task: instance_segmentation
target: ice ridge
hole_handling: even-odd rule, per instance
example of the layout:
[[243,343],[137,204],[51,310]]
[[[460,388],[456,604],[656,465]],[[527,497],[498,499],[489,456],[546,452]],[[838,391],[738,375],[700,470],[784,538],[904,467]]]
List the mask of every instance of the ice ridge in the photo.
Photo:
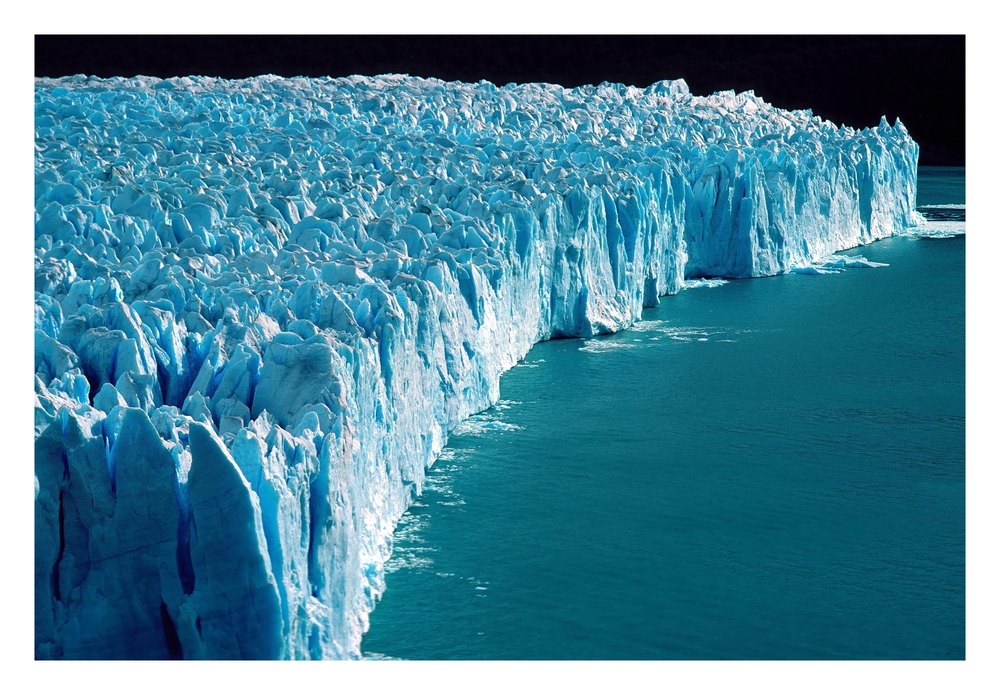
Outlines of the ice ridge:
[[395,75],[333,79],[96,78],[81,76],[35,82],[35,653],[37,658],[356,658],[370,612],[380,596],[394,525],[423,486],[424,474],[457,424],[499,400],[499,377],[541,339],[615,332],[692,279],[758,277],[829,265],[830,254],[899,232],[920,222],[915,209],[918,148],[900,122],[858,130],[772,107],[750,92],[693,96],[683,81],[661,82],[644,89],[612,84],[567,89],[550,84],[469,84]]

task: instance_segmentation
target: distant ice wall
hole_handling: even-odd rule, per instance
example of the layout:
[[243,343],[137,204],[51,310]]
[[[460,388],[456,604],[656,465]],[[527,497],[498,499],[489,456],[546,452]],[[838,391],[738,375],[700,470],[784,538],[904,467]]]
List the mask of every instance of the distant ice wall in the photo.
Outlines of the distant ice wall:
[[778,274],[915,224],[917,147],[900,123],[859,131],[770,106],[750,93],[693,97],[682,80],[648,87],[465,84],[392,76],[338,79],[72,78],[36,80],[35,371],[35,515],[36,657],[44,658],[357,658],[368,614],[381,594],[393,530],[455,425],[498,400],[499,377],[541,339],[617,331],[695,277],[751,277]]

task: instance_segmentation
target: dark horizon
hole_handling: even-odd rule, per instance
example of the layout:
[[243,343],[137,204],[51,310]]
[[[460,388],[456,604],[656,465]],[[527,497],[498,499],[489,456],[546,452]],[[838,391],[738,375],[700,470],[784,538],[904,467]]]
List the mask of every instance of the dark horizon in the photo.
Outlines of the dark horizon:
[[512,82],[549,82],[571,87],[608,81],[643,87],[660,80],[684,78],[693,93],[706,95],[720,90],[752,91],[776,106],[787,109],[808,109],[828,120],[859,128],[876,125],[884,114],[891,124],[898,116],[921,147],[921,165],[965,165],[965,36],[936,36],[537,36],[413,36],[111,35],[35,35],[35,76],[49,78],[83,73],[100,77],[147,75],[163,78],[198,74],[232,79],[271,73],[284,76],[331,77],[393,73],[474,82],[484,79],[500,85]]

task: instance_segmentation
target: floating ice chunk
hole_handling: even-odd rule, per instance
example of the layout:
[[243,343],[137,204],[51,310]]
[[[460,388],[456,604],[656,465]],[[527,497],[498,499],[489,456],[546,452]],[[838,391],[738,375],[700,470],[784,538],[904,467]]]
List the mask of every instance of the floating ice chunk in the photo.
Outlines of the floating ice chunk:
[[704,288],[711,288],[718,287],[727,283],[727,280],[720,278],[694,278],[683,281],[685,289]]
[[823,258],[809,265],[794,267],[789,272],[800,274],[811,274],[815,275],[828,274],[835,274],[851,268],[871,268],[886,267],[890,264],[869,261],[862,256],[837,255]]
[[951,238],[958,236],[965,235],[966,231],[966,223],[963,221],[927,221],[905,229],[902,234],[906,236],[924,238],[938,238],[942,239]]
[[586,340],[579,348],[580,352],[592,354],[599,354],[633,349],[638,346],[631,343],[615,340],[601,340]]

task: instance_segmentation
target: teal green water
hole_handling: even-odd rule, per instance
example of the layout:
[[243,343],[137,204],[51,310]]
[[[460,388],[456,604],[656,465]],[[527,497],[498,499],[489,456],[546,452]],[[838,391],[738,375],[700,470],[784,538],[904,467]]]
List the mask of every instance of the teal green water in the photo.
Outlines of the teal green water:
[[[591,340],[560,340],[538,345],[501,381],[502,403],[460,427],[429,474],[426,490],[399,524],[384,597],[376,608],[362,646],[366,656],[417,659],[958,659],[965,658],[964,236],[940,239],[892,238],[853,252],[890,266],[817,276],[789,275],[689,290],[665,299],[633,330]],[[964,170],[921,171],[919,205],[964,203]]]

